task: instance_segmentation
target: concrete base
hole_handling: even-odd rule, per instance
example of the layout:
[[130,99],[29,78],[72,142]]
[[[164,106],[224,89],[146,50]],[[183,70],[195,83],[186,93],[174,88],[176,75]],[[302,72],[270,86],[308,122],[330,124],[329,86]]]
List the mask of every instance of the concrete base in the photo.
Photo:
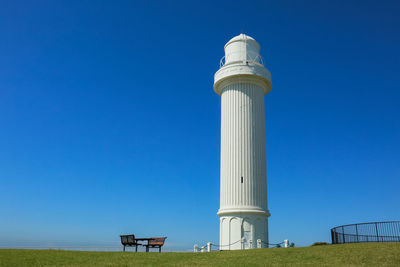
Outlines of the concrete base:
[[228,215],[220,216],[220,243],[221,245],[220,250],[235,250],[244,249],[257,248],[257,239],[261,239],[261,248],[269,247],[264,243],[268,243],[268,217],[264,215],[244,214],[234,214]]

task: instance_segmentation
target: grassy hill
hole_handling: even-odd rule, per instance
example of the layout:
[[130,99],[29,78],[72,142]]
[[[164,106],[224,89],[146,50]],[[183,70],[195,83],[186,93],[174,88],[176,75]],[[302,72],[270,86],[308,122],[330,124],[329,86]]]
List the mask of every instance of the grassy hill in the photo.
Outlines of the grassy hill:
[[182,266],[308,266],[400,266],[400,243],[365,243],[359,244],[332,245],[296,248],[281,248],[259,249],[236,251],[228,251],[205,253],[160,253],[106,252],[62,251],[56,250],[28,250],[6,249],[0,250],[0,266],[153,266],[157,265]]

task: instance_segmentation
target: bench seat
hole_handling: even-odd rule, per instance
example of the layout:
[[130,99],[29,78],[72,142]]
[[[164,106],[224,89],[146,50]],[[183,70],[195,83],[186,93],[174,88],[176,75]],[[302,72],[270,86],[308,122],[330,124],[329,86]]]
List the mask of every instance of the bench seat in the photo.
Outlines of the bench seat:
[[152,237],[148,242],[148,244],[143,245],[146,246],[146,252],[149,252],[149,248],[159,248],[159,252],[161,252],[161,248],[164,244],[167,237]]

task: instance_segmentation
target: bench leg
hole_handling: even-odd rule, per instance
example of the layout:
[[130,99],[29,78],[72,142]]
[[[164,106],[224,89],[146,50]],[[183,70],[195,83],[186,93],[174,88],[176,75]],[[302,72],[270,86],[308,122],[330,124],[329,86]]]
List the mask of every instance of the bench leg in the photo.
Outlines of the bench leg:
[[125,244],[123,247],[123,252],[125,252]]
[[161,253],[161,245],[159,248],[159,253]]
[[149,252],[149,246],[146,246],[146,252]]
[[138,245],[136,245],[135,251],[136,253],[138,249]]

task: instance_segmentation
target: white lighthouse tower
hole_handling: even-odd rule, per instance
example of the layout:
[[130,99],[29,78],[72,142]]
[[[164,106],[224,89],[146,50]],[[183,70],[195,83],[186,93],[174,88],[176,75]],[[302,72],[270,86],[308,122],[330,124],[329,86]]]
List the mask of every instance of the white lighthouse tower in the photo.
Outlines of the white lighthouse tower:
[[265,133],[264,95],[272,89],[270,72],[265,68],[263,60],[259,53],[260,45],[251,37],[244,34],[240,34],[229,41],[224,47],[225,55],[221,60],[219,69],[214,76],[214,91],[221,96],[221,157],[220,180],[220,208],[218,212],[220,219],[220,249],[226,250],[257,248],[257,239],[261,239],[261,247],[267,247],[268,239],[268,219],[270,215],[267,206],[266,148]]

